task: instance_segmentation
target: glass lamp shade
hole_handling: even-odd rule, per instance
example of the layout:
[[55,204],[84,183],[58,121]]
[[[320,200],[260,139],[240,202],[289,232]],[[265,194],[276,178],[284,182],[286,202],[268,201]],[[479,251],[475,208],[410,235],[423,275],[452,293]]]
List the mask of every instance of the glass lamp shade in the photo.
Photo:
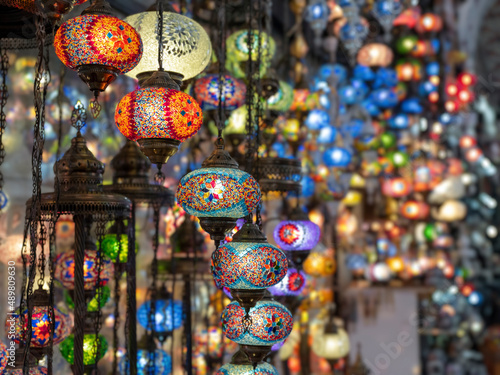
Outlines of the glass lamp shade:
[[387,196],[394,198],[400,198],[406,196],[411,192],[412,188],[411,184],[402,177],[396,177],[389,179],[383,181],[382,188],[382,193]]
[[333,147],[326,149],[323,155],[323,161],[326,166],[331,167],[343,168],[347,167],[350,163],[352,158],[352,154],[346,149],[341,147]]
[[[96,363],[96,353],[97,355],[97,360],[100,360],[106,353],[108,349],[108,343],[106,339],[103,335],[86,334],[84,335],[83,352],[83,361],[85,366],[92,365]],[[74,335],[72,334],[61,343],[59,347],[61,353],[63,357],[70,365],[74,365]]]
[[[125,233],[121,235],[121,239],[119,242],[116,234],[106,234],[103,239],[101,244],[101,248],[104,255],[108,258],[114,263],[118,262],[121,263],[126,263],[128,258],[128,237]],[[135,246],[135,251],[137,254],[138,248],[138,244],[136,241]]]
[[245,309],[240,306],[237,302],[233,302],[226,307],[223,312],[221,318],[223,331],[227,338],[241,345],[271,346],[286,339],[291,332],[293,324],[293,319],[291,314],[287,308],[277,302],[270,300],[261,300],[256,303],[256,305],[249,310],[249,316],[252,322],[249,328],[246,330],[244,322],[246,314]]
[[386,282],[390,280],[391,276],[391,270],[388,265],[384,262],[378,262],[368,266],[365,271],[365,276],[367,280],[377,282]]
[[279,247],[283,250],[288,251],[293,251],[310,250],[316,246],[320,238],[320,229],[318,225],[310,221],[304,220],[289,220],[280,222],[275,228],[273,233],[274,239]]
[[[164,47],[163,66],[165,71],[179,74],[186,80],[194,77],[203,71],[210,61],[212,53],[212,47],[208,35],[200,25],[188,17],[172,12],[164,12],[163,19],[163,43]],[[126,75],[135,78],[142,73],[151,72],[158,70],[158,50],[159,46],[157,32],[158,24],[157,11],[139,13],[126,17],[125,21],[135,28],[142,39],[145,48],[142,58],[137,66]]]
[[7,346],[0,340],[0,373],[3,374],[3,372],[5,369],[7,365],[8,359],[9,354],[7,350]]
[[208,355],[214,358],[221,357],[224,350],[226,353],[236,351],[238,345],[225,337],[222,333],[221,327],[217,326],[212,326],[207,329],[203,329],[195,333],[196,349],[194,350],[208,353]]
[[277,111],[282,112],[289,110],[292,104],[294,96],[293,89],[289,84],[285,82],[280,80],[279,83],[278,91],[273,95],[267,99],[268,109]]
[[203,121],[202,111],[196,100],[186,93],[165,87],[147,87],[133,91],[126,95],[117,106],[115,113],[115,122],[121,133],[128,139],[134,141],[141,139],[159,138],[164,139],[172,139],[182,142],[191,137],[200,129]]
[[299,296],[305,288],[306,282],[306,276],[304,272],[300,271],[295,268],[289,268],[284,278],[277,284],[273,286],[268,289],[272,295],[277,296]]
[[309,89],[294,89],[293,92],[294,96],[290,110],[295,111],[303,112],[304,111],[309,111],[319,107],[319,97],[317,93],[311,93]]
[[177,194],[177,198],[178,202],[188,214],[200,217],[218,217],[241,218],[246,216],[254,210],[260,200],[260,189],[256,180],[249,174],[238,169],[231,168],[205,167],[191,172],[184,176],[179,183]]
[[252,42],[251,46],[252,50],[250,55],[249,30],[239,30],[229,36],[226,41],[227,49],[228,52],[227,59],[238,62],[245,62],[250,59],[255,61],[258,57],[259,44],[260,42],[261,58],[261,65],[268,66],[274,56],[276,49],[275,40],[265,32],[260,32],[260,38],[258,30],[252,30],[251,33]]
[[394,55],[391,49],[387,45],[379,43],[372,43],[364,46],[360,49],[357,56],[357,60],[358,64],[370,67],[386,67],[392,63]]
[[[36,306],[33,308],[32,319],[32,334],[31,343],[32,347],[41,348],[48,346],[50,341],[50,332],[51,328],[49,311],[47,306]],[[53,344],[56,345],[63,341],[70,334],[71,328],[71,321],[70,317],[62,312],[56,307],[54,307],[55,321]],[[18,344],[20,343],[21,335],[28,330],[28,310],[26,309],[23,314],[24,316],[24,327],[21,327],[21,318],[18,310],[17,310],[7,318],[5,326],[6,332],[12,333],[11,328],[12,319],[13,318],[15,330],[13,333],[12,341]]]
[[401,207],[401,214],[406,218],[413,220],[422,220],[428,216],[430,210],[429,205],[424,202],[417,201],[411,200],[404,203]]
[[462,220],[466,217],[467,213],[467,206],[462,202],[457,200],[449,199],[444,202],[438,209],[433,211],[432,214],[433,218],[440,221],[448,222],[452,222]]
[[[28,372],[29,375],[49,375],[48,370],[46,367],[42,366],[38,366],[36,367],[30,368]],[[4,375],[23,375],[23,370],[21,369],[15,369],[9,368],[11,369],[7,369],[1,374]]]
[[[173,305],[171,300],[159,299],[155,301],[155,325],[154,330],[158,333],[162,333],[171,332],[182,325],[182,303],[179,301],[173,301]],[[147,301],[138,308],[137,315],[138,322],[143,328],[148,328],[148,325],[152,301]]]
[[[91,299],[87,305],[87,312],[97,312],[99,308],[103,308],[109,300],[111,295],[110,288],[107,286],[99,287],[100,291],[96,292],[95,296]],[[71,296],[66,289],[64,291],[64,295],[66,303],[70,309],[74,309],[74,302]]]
[[330,117],[327,111],[320,109],[312,109],[314,110],[310,111],[305,121],[305,125],[311,130],[319,130],[324,127],[330,124]]
[[215,372],[215,375],[278,375],[278,371],[270,364],[266,362],[261,362],[255,367],[251,364],[233,364],[229,363],[224,365]]
[[141,59],[143,48],[141,38],[135,29],[127,23],[115,17],[106,15],[86,14],[68,20],[61,25],[54,38],[54,45],[57,56],[68,68],[75,70],[84,65],[102,65],[112,68],[119,74],[127,73],[135,67]]
[[268,243],[263,243],[241,242],[232,241],[224,245],[215,251],[212,255],[212,263],[211,267],[215,282],[218,288],[227,287],[231,289],[264,289],[277,284],[285,277],[288,268],[286,255],[278,248]]
[[[196,80],[194,87],[194,95],[201,106],[202,110],[214,110],[218,108],[220,99],[219,77],[215,74],[210,74]],[[223,105],[226,110],[232,111],[240,107],[245,103],[246,93],[246,86],[242,81],[229,75],[223,75],[222,99]]]
[[[59,255],[56,260],[54,277],[66,288],[70,290],[74,290],[75,274],[75,266],[74,251],[69,251]],[[84,284],[85,290],[93,290],[98,279],[97,258],[97,251],[87,250],[86,249],[84,257]],[[103,259],[102,261],[100,278],[101,286],[106,285],[111,277],[113,270],[113,265],[109,260]]]
[[350,344],[349,337],[345,330],[341,328],[337,328],[337,332],[333,333],[326,333],[324,332],[313,337],[313,340],[311,348],[314,353],[320,357],[329,360],[334,360],[342,358],[346,356],[349,352],[350,348]]
[[[154,355],[155,353],[155,357],[154,368],[153,373],[157,375],[167,375],[171,373],[172,369],[172,359],[170,355],[165,351],[160,349],[156,349]],[[137,375],[148,375],[148,366],[150,355],[148,351],[143,349],[139,349],[137,353]]]

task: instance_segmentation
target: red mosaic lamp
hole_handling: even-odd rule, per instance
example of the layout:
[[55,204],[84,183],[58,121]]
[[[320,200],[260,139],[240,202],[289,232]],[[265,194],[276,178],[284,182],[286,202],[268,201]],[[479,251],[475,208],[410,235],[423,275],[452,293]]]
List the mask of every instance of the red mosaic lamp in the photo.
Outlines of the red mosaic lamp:
[[142,56],[143,48],[141,38],[135,29],[127,23],[114,16],[114,11],[105,0],[96,0],[92,5],[83,11],[81,15],[64,22],[58,30],[54,39],[55,51],[60,60],[68,67],[77,71],[79,76],[89,87],[96,97],[93,112],[96,117],[100,109],[97,103],[97,98],[100,92],[105,91],[108,85],[114,81],[118,75],[126,73],[134,68],[139,62]]

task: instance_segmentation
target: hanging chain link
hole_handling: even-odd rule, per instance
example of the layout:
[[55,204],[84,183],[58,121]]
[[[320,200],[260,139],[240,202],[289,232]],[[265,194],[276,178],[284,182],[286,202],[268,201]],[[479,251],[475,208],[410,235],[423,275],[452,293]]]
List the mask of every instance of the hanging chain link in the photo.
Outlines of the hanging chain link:
[[226,57],[226,43],[225,39],[226,35],[226,0],[222,0],[222,2],[217,14],[219,29],[218,27],[219,50],[219,54],[218,58],[219,62],[218,77],[219,92],[218,113],[217,123],[218,133],[218,137],[222,139],[222,133],[225,126],[225,112],[226,102],[225,97],[226,93],[224,88],[225,86],[225,78],[224,74]]
[[252,160],[254,155],[253,134],[253,119],[254,91],[254,63],[252,58],[253,56],[253,31],[252,27],[253,11],[253,6],[252,1],[248,1],[248,22],[249,26],[247,32],[248,59],[247,64],[247,81],[248,81],[246,97],[247,115],[247,125],[246,153],[245,157],[246,161],[246,168],[247,172],[251,172]]
[[[257,18],[258,26],[257,62],[257,71],[258,73],[256,83],[258,99],[257,100],[255,132],[256,130],[256,163],[258,166],[259,154],[259,150],[261,143],[261,132],[259,124],[263,114],[262,101],[259,99],[262,92],[262,83],[260,75],[260,67],[262,63],[262,41],[263,27],[262,23],[263,13],[263,0],[258,0]],[[263,229],[261,213],[262,201],[260,200],[256,208],[256,223],[261,231]],[[259,168],[255,167],[253,174],[257,181],[258,181],[260,177],[258,172]],[[268,44],[268,38],[271,36],[267,35],[265,39]]]
[[116,219],[115,224],[117,229],[116,234],[116,238],[118,246],[118,250],[114,260],[115,261],[114,276],[115,288],[114,293],[115,305],[114,314],[115,318],[113,326],[113,357],[112,372],[114,375],[118,374],[118,350],[119,344],[118,335],[118,331],[120,323],[119,316],[119,308],[121,295],[120,294],[120,288],[121,266],[122,264],[120,260],[121,254],[125,249],[123,249],[122,242],[123,223],[122,219]]
[[6,119],[5,108],[8,97],[7,75],[9,67],[9,58],[6,49],[2,48],[0,51],[0,73],[2,81],[0,88],[0,213],[1,215],[3,204],[4,206],[3,200],[7,198],[4,197],[3,190],[4,180],[1,171],[1,166],[4,161],[5,155],[5,151],[3,143],[3,135],[5,131],[6,127]]
[[[95,229],[96,239],[99,245],[98,246],[96,257],[97,279],[95,287],[95,297],[97,301],[97,311],[94,322],[94,330],[96,342],[94,367],[97,374],[98,362],[100,358],[99,354],[101,350],[101,342],[98,337],[100,331],[102,326],[102,302],[103,294],[101,274],[103,267],[103,259],[102,244],[105,233],[106,223],[107,222],[112,220],[112,215],[107,213],[103,213],[98,215]],[[114,319],[117,319],[116,315]]]

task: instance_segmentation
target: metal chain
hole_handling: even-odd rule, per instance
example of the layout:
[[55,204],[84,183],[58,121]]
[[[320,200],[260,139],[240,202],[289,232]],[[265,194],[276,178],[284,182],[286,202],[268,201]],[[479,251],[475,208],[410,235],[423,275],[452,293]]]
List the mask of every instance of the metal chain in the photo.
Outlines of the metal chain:
[[41,216],[41,205],[40,207],[41,194],[42,172],[41,173],[44,138],[45,102],[47,83],[46,79],[42,88],[42,81],[45,72],[48,68],[48,56],[45,56],[45,48],[44,48],[46,36],[45,26],[47,18],[46,14],[40,13],[35,16],[36,34],[38,49],[38,53],[36,65],[36,73],[34,83],[34,98],[35,116],[34,133],[32,155],[32,181],[33,185],[29,224],[30,232],[30,252],[29,275],[27,287],[27,331],[24,354],[23,373],[27,374],[29,370],[29,356],[32,333],[32,303],[31,299],[36,273],[36,254],[38,242],[38,226]]
[[[262,41],[263,27],[262,23],[263,11],[263,7],[262,0],[258,0],[257,18],[258,26],[258,33],[257,56],[257,72],[258,72],[256,85],[258,98],[257,97],[256,120],[256,163],[258,163],[259,155],[259,150],[261,143],[261,137],[259,123],[260,125],[260,120],[263,114],[262,101],[260,100],[260,96],[262,92],[262,84],[260,74],[260,67],[262,63]],[[260,200],[256,210],[256,222],[260,230],[262,230],[262,220],[261,213],[262,203]],[[255,168],[254,176],[258,181],[260,177],[258,173],[258,168]],[[267,38],[270,36],[266,36],[266,41],[268,42]]]
[[[54,276],[55,266],[54,262],[56,253],[56,228],[57,214],[53,214],[55,220],[49,220],[49,300],[48,313],[50,325],[49,345],[48,350],[47,357],[47,361],[48,373],[52,375],[53,367],[53,341],[55,328],[54,295]],[[57,209],[53,212],[58,213]],[[56,204],[57,207],[57,201]]]
[[254,149],[253,148],[253,131],[252,112],[254,97],[254,64],[252,59],[253,47],[253,28],[252,30],[253,8],[252,1],[248,1],[248,12],[249,24],[247,32],[247,38],[248,54],[249,58],[247,62],[247,82],[248,80],[246,97],[247,115],[247,145],[245,159],[246,157],[246,167],[247,171],[251,171],[251,162],[253,158]]
[[120,257],[123,250],[122,245],[122,237],[123,221],[120,219],[116,219],[115,224],[117,229],[116,238],[118,245],[118,251],[115,258],[114,277],[115,287],[114,291],[115,307],[114,311],[113,338],[113,357],[112,372],[114,375],[118,374],[118,349],[119,343],[118,334],[119,324],[120,320],[119,319],[120,291],[120,286],[121,266]]
[[[112,215],[107,213],[99,214],[96,224],[95,233],[96,231],[96,239],[99,245],[96,256],[97,278],[95,290],[95,294],[97,301],[97,313],[94,322],[94,330],[96,341],[95,360],[94,367],[97,374],[99,355],[101,349],[101,343],[98,336],[102,326],[102,314],[101,301],[103,297],[103,293],[101,275],[103,264],[102,242],[105,234],[106,222],[112,221]],[[117,319],[116,315],[114,319]]]
[[[0,51],[0,73],[2,81],[0,87],[0,167],[4,161],[5,155],[5,151],[4,146],[2,141],[3,137],[6,127],[6,120],[5,107],[8,97],[7,75],[9,67],[9,59],[6,48],[2,48]],[[0,200],[3,189],[4,181],[3,176],[0,169]],[[0,209],[0,215],[1,213],[1,207]]]
[[163,4],[162,0],[157,0],[157,9],[158,35],[157,33],[158,39],[158,58],[159,70],[163,72],[163,56],[164,52],[163,33],[164,22],[163,13]]
[[219,54],[218,58],[219,62],[218,81],[219,89],[218,116],[217,120],[218,136],[220,138],[222,137],[222,133],[225,126],[225,114],[226,100],[225,96],[226,94],[224,88],[225,78],[224,74],[226,57],[226,44],[225,40],[226,32],[226,0],[222,0],[221,6],[218,11],[218,21],[219,29],[218,27],[219,35]]
[[39,224],[40,231],[39,238],[40,252],[38,256],[38,279],[37,284],[39,288],[42,288],[44,283],[45,275],[46,260],[45,253],[45,246],[47,238],[47,233],[44,221],[40,221],[40,226]]

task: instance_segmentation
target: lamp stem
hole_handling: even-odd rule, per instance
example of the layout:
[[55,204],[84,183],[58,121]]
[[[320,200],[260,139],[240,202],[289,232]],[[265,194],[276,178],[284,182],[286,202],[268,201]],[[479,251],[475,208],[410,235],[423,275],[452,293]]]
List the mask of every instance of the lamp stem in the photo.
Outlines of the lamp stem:
[[[187,375],[193,375],[193,368],[192,359],[193,355],[192,350],[192,324],[191,320],[192,316],[191,311],[191,285],[190,274],[184,274],[184,299],[185,323],[184,330],[186,338],[186,359],[185,368]],[[207,332],[207,338],[208,336],[208,330]]]
[[136,205],[135,201],[132,201],[131,214],[128,230],[128,243],[127,274],[127,292],[128,296],[127,300],[128,306],[128,333],[129,337],[128,344],[128,356],[130,372],[130,375],[137,375],[137,312],[136,289],[136,272],[135,233],[135,213]]
[[86,304],[84,284],[84,264],[85,246],[86,232],[85,217],[82,215],[74,215],[75,231],[75,253],[74,257],[75,263],[74,277],[75,305],[74,315],[75,319],[74,336],[74,374],[84,374],[84,363],[83,358],[84,352],[83,348],[84,338],[84,333],[86,309]]

